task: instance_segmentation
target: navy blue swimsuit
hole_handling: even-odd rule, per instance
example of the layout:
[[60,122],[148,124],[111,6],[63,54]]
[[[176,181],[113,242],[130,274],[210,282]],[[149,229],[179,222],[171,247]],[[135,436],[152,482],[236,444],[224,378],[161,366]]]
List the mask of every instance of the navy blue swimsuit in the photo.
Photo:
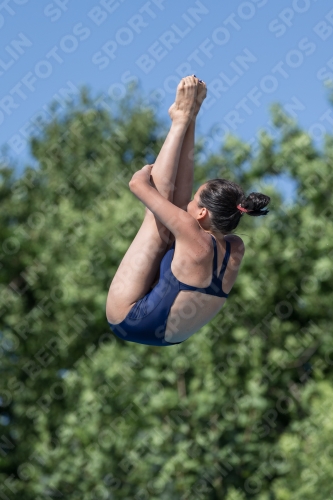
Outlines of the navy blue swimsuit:
[[185,284],[176,279],[171,270],[171,264],[174,256],[175,242],[171,248],[167,251],[160,264],[160,279],[156,286],[141,299],[135,303],[124,320],[120,323],[116,325],[109,323],[115,335],[122,339],[132,342],[149,345],[158,346],[165,346],[178,344],[182,342],[170,343],[164,339],[167,322],[170,310],[179,292],[184,290],[195,291],[220,297],[228,297],[228,294],[224,293],[222,289],[222,281],[228,262],[230,255],[230,242],[226,241],[226,251],[219,277],[217,274],[217,251],[215,238],[211,234],[214,248],[213,277],[210,286],[205,288],[199,288]]

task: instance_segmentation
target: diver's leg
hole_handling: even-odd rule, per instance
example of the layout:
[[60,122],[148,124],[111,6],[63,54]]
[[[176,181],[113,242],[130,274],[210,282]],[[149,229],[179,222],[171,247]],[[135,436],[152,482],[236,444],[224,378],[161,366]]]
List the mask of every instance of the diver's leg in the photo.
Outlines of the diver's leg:
[[[154,280],[167,246],[170,232],[154,215],[150,210],[146,209],[144,220],[136,236],[125,254],[113,279],[108,294],[106,310],[106,314],[110,323],[117,324],[124,319],[133,305],[149,291]],[[177,90],[176,107],[172,124],[169,133],[157,158],[151,173],[154,185],[163,196],[172,201],[180,154],[187,127],[193,113],[197,90],[197,82],[191,77],[187,77],[181,81]]]
[[196,119],[202,103],[206,96],[207,90],[205,83],[199,80],[198,85],[198,89],[195,107],[192,118],[186,132],[183,143],[180,155],[179,166],[177,173],[175,184],[175,190],[173,199],[173,203],[177,206],[185,210],[188,204],[191,200],[193,188],[194,153],[195,127]]
[[155,162],[151,172],[153,183],[157,189],[164,197],[173,202],[174,191],[180,157],[182,150],[183,142],[188,126],[191,121],[197,105],[197,99],[198,79],[193,76],[189,76],[182,79],[178,86],[175,103],[171,106],[169,113],[172,120],[171,129]]
[[[198,89],[195,108],[192,119],[190,122],[185,135],[182,146],[175,184],[175,189],[172,203],[186,211],[187,206],[191,200],[192,196],[193,188],[194,164],[195,134],[195,129],[196,119],[202,103],[206,96],[207,90],[205,83],[199,80],[198,85]],[[169,246],[174,239],[173,235],[170,235]]]

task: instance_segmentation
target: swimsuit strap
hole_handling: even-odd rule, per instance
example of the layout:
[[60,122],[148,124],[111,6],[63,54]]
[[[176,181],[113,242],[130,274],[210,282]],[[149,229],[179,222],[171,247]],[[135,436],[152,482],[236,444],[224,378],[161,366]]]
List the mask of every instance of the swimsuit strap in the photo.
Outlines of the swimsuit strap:
[[230,252],[231,246],[229,241],[226,241],[226,250],[222,266],[219,276],[219,279],[222,281],[230,256],[231,250]]
[[226,241],[226,249],[224,259],[223,261],[221,270],[219,275],[217,274],[218,270],[217,251],[216,239],[212,234],[211,236],[213,240],[214,251],[213,272],[213,278],[216,278],[221,280],[222,281],[228,262],[230,257],[230,250],[231,246],[229,241]]
[[217,268],[218,261],[217,258],[217,246],[215,237],[211,234],[211,237],[213,241],[214,256],[213,263],[213,279],[218,277],[217,272],[218,269]]

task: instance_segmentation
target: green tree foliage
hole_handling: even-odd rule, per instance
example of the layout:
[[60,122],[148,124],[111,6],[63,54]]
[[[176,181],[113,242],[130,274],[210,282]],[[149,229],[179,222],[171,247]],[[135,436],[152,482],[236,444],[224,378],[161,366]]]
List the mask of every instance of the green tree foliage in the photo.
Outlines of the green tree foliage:
[[[280,439],[277,449],[283,459],[280,463],[281,471],[286,473],[272,484],[272,490],[277,500],[310,500],[314,498],[328,499],[332,497],[333,491],[333,471],[332,467],[333,447],[332,435],[333,429],[332,413],[333,407],[333,395],[332,384],[328,381],[320,381],[316,383],[312,381],[302,392],[301,398],[304,405],[310,410],[307,418],[303,421],[294,421],[286,433]],[[262,496],[259,500],[269,500],[269,496]]]
[[[123,342],[112,335],[105,318],[105,299],[111,279],[142,220],[143,208],[127,189],[131,174],[156,156],[163,138],[163,127],[134,91],[112,111],[99,106],[84,88],[78,102],[73,102],[62,115],[56,114],[40,136],[31,138],[31,147],[39,168],[26,168],[22,176],[15,180],[12,169],[4,166],[0,171],[1,299],[0,499],[133,499],[282,500],[315,498],[325,500],[332,494],[330,407],[332,399],[333,357],[331,291],[333,224],[331,215],[333,144],[331,135],[320,148],[312,144],[311,138],[277,108],[273,108],[274,138],[263,131],[256,151],[231,136],[218,153],[211,154],[204,145],[199,145],[195,183],[199,184],[212,177],[226,177],[240,183],[246,191],[261,191],[272,196],[271,213],[263,220],[244,216],[238,231],[245,241],[246,253],[238,280],[226,305],[215,319],[183,344],[166,349]],[[275,185],[280,174],[288,175],[297,185],[294,202],[286,207]]]

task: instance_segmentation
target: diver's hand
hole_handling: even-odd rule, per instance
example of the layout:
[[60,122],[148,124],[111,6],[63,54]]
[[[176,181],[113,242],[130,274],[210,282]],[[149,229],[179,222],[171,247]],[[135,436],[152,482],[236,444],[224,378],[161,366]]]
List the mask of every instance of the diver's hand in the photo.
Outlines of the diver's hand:
[[151,165],[146,165],[141,169],[134,174],[129,184],[131,187],[131,184],[138,183],[143,183],[151,185],[151,171],[154,165],[150,164]]

